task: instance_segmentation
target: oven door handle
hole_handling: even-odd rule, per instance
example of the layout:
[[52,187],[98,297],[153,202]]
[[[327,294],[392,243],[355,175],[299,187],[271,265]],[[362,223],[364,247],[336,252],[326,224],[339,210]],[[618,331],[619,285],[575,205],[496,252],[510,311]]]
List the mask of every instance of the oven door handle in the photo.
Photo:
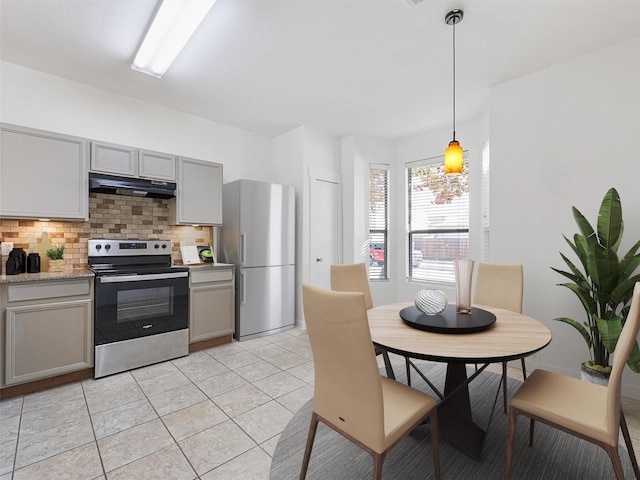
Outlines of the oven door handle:
[[150,280],[158,280],[188,277],[189,271],[183,272],[164,273],[156,274],[125,275],[119,275],[99,277],[100,283],[115,283],[132,282]]

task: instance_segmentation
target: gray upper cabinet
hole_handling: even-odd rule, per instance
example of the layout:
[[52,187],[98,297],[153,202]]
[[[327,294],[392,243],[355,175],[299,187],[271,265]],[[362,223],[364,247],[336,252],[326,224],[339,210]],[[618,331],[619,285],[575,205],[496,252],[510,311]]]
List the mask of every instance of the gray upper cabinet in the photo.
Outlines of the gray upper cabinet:
[[170,214],[169,218],[172,224],[203,225],[222,225],[222,164],[215,163],[182,157],[178,157],[178,178],[177,197],[169,201]]
[[91,171],[95,172],[129,177],[151,179],[175,182],[176,178],[176,157],[168,154],[102,142],[91,141]]
[[88,220],[88,172],[89,142],[85,139],[4,124],[2,123],[0,145],[0,218],[41,218],[63,220]]
[[176,178],[176,157],[172,155],[144,150],[138,150],[138,171],[139,177],[143,178],[164,180],[168,181],[175,182]]
[[136,152],[135,148],[106,143],[93,141],[91,144],[91,171],[109,174],[134,177],[138,174],[137,169]]

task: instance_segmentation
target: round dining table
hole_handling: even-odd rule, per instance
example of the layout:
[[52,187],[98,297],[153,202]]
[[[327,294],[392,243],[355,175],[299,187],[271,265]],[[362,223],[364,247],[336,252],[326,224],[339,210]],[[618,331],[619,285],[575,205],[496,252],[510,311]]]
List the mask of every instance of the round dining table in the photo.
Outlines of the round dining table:
[[[490,364],[524,358],[546,347],[552,339],[551,330],[541,322],[528,316],[505,309],[474,304],[471,315],[478,309],[495,315],[495,321],[485,329],[471,333],[440,333],[417,328],[401,318],[400,311],[414,305],[407,302],[376,307],[367,311],[372,340],[375,346],[383,350],[409,358],[447,363],[444,393],[436,392],[440,398],[438,413],[440,430],[448,439],[471,457],[480,460],[485,431],[473,422],[468,383]],[[482,364],[481,368],[468,378],[466,364]],[[456,315],[454,306],[452,314],[450,305],[447,311],[450,317]],[[428,380],[418,371],[424,379]]]

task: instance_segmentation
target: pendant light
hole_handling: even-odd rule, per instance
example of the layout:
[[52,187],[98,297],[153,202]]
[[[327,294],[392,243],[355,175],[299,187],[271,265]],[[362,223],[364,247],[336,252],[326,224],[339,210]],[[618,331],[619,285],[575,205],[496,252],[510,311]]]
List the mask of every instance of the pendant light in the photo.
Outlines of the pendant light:
[[463,10],[455,9],[446,14],[445,19],[446,25],[453,25],[453,139],[449,144],[445,151],[445,174],[458,174],[462,173],[463,167],[463,150],[456,138],[455,133],[455,94],[456,90],[455,77],[455,25],[463,20]]

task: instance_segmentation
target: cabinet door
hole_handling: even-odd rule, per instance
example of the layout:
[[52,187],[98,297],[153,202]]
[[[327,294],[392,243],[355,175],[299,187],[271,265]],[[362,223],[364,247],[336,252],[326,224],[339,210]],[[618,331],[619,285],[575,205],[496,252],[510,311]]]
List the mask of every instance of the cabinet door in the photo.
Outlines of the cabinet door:
[[131,147],[93,141],[91,144],[91,171],[96,172],[119,175],[134,177],[137,176],[137,171],[136,150]]
[[0,217],[23,218],[39,218],[69,220],[88,220],[88,184],[87,179],[88,143],[84,139],[19,127],[2,125],[0,144]]
[[5,384],[9,385],[26,382],[93,367],[93,341],[92,300],[82,300],[6,308],[5,371]]
[[138,150],[138,165],[139,169],[138,173],[140,178],[156,179],[170,181],[175,181],[176,177],[176,157],[172,155],[149,151],[143,150]]
[[221,225],[222,221],[222,165],[215,163],[178,157],[178,185],[177,198],[170,201],[170,217],[173,224]]
[[233,283],[229,284],[211,284],[193,287],[190,290],[190,343],[230,334],[234,332],[235,317],[234,312],[235,304]]

